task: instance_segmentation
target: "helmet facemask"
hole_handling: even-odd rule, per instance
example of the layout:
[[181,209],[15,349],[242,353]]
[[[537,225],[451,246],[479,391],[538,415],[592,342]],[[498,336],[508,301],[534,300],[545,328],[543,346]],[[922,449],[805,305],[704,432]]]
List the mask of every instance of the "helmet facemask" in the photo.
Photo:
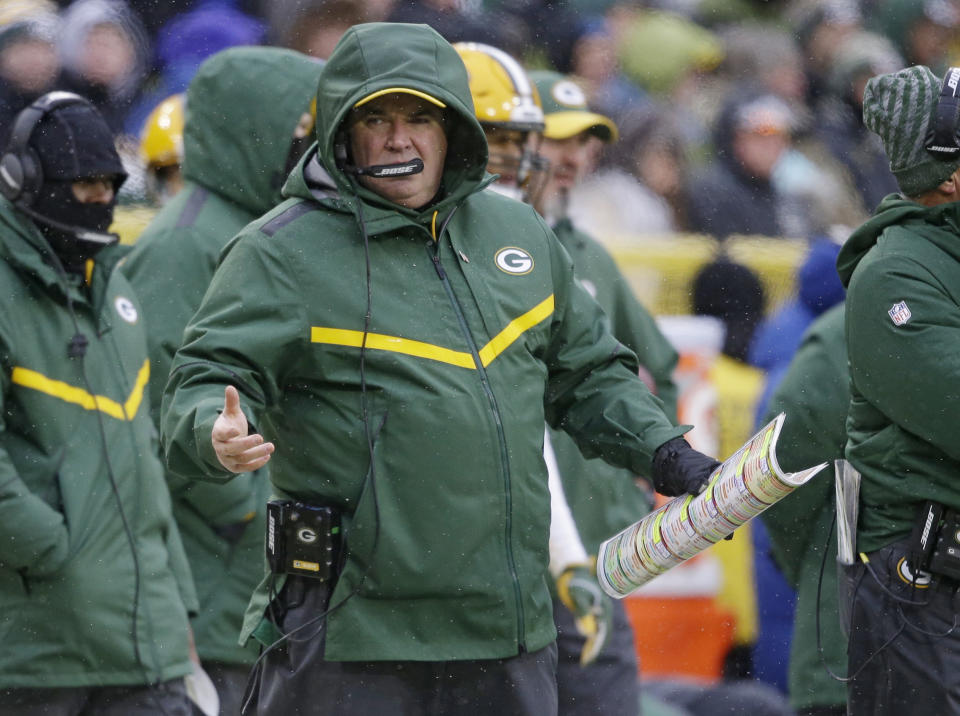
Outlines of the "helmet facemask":
[[531,204],[545,184],[548,164],[538,151],[543,135],[538,131],[507,129],[500,126],[483,123],[483,127],[487,138],[489,150],[487,172],[501,176],[491,187],[494,191]]
[[478,43],[455,43],[455,47],[463,60],[468,73],[475,114],[486,134],[488,145],[488,172],[501,175],[498,182],[490,186],[494,191],[531,204],[545,184],[547,163],[538,152],[545,125],[541,103],[537,90],[519,63],[506,53],[494,47]]

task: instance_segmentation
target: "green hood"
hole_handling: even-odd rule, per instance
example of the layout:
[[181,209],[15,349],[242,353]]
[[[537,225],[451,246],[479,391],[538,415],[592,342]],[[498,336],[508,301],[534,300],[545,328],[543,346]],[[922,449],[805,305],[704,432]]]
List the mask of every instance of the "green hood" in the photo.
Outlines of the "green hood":
[[[427,25],[380,23],[356,25],[346,32],[321,72],[317,95],[316,154],[345,203],[340,207],[352,209],[352,196],[363,200],[365,221],[384,217],[369,208],[375,207],[393,214],[399,212],[408,216],[430,215],[453,204],[482,186],[487,162],[487,146],[484,134],[475,117],[466,70],[458,54],[448,42]],[[393,87],[400,87],[425,93],[447,105],[448,151],[442,183],[443,193],[440,201],[423,211],[405,209],[364,188],[338,168],[335,160],[334,147],[339,128],[356,103],[374,93]],[[284,190],[284,195],[310,198],[311,194],[300,170],[292,173]],[[315,155],[311,150],[303,162],[310,162]]]
[[256,215],[263,214],[282,200],[281,191],[285,178],[283,170],[289,154],[294,132],[299,115],[308,111],[322,65],[319,61],[292,50],[264,47],[241,47],[221,51],[203,63],[188,87],[185,114],[183,173],[185,177],[232,201]]
[[957,237],[960,232],[960,202],[953,202],[933,207],[925,207],[896,193],[886,197],[879,205],[871,218],[852,233],[841,250],[837,260],[838,273],[845,288],[847,288],[856,267],[873,246],[877,244],[884,231],[891,226],[906,227],[910,232],[924,237],[952,256],[960,258],[960,241]]

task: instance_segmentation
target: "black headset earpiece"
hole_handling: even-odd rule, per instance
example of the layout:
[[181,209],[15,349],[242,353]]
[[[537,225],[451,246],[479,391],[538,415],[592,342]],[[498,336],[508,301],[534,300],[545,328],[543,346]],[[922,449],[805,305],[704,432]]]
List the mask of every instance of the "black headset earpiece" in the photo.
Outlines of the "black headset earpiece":
[[337,167],[342,170],[348,163],[347,134],[345,130],[341,129],[336,132],[334,143],[334,157]]
[[89,104],[88,100],[74,93],[62,91],[54,91],[43,95],[18,114],[14,122],[6,150],[0,159],[0,194],[19,207],[31,207],[43,183],[42,166],[36,153],[29,145],[29,141],[36,127],[45,115],[57,108],[70,104],[79,103]]
[[935,119],[927,134],[925,148],[929,153],[940,159],[946,160],[954,158],[960,155],[960,141],[957,122],[960,111],[960,67],[950,67],[943,78]]

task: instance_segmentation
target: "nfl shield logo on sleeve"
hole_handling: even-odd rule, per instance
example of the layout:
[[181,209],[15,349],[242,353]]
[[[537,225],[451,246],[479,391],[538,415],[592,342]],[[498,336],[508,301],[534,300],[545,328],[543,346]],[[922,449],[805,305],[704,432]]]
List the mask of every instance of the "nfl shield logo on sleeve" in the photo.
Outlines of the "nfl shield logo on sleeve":
[[900,326],[905,324],[911,318],[912,314],[906,303],[902,301],[893,305],[888,312],[895,325]]

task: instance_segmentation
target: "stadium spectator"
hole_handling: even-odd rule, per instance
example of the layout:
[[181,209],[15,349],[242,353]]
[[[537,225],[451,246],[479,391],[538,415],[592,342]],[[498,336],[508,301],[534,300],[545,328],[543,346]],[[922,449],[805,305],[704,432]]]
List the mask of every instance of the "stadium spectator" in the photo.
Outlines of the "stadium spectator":
[[650,235],[661,235],[687,230],[685,189],[689,160],[686,146],[674,123],[674,113],[665,107],[652,105],[646,109],[628,113],[619,120],[620,140],[606,146],[600,155],[598,169],[570,190],[568,213],[575,224],[589,226],[599,240],[615,242]]
[[116,136],[125,132],[135,138],[139,133],[139,125],[131,130],[126,127],[127,117],[138,98],[142,84],[151,67],[151,50],[148,37],[138,18],[122,0],[76,0],[64,11],[58,46],[64,70],[63,88],[73,91],[89,99],[99,110]]
[[863,29],[863,17],[858,0],[800,0],[785,10],[784,18],[794,32],[800,47],[807,87],[807,106],[816,107],[823,95],[829,92],[829,76],[833,67],[836,53],[845,46],[847,39],[853,34]]
[[692,230],[710,234],[721,240],[733,234],[752,234],[775,237],[799,238],[823,231],[851,212],[845,202],[844,185],[828,168],[815,162],[795,146],[793,135],[796,128],[796,115],[782,99],[764,90],[750,87],[734,87],[715,123],[713,134],[716,157],[706,165],[692,172],[686,192],[686,212]]
[[142,97],[131,111],[125,123],[126,131],[134,136],[139,136],[148,115],[157,105],[171,95],[185,92],[191,80],[202,62],[208,57],[229,47],[262,44],[267,28],[262,21],[243,12],[228,0],[203,0],[173,16],[159,28],[156,40],[156,70],[146,86]]
[[950,0],[877,0],[876,6],[871,14],[869,28],[877,31],[889,38],[908,65],[925,65],[937,71],[944,71],[951,45],[957,40],[960,23],[960,8]]
[[407,0],[395,4],[388,18],[389,22],[425,24],[433,28],[450,43],[467,41],[499,46],[503,38],[499,25],[479,6],[468,9],[456,0]]
[[838,51],[829,76],[829,92],[822,96],[816,111],[814,132],[836,161],[843,165],[851,178],[853,187],[859,192],[865,211],[870,214],[885,196],[897,191],[898,187],[889,167],[889,162],[878,139],[863,123],[862,103],[865,84],[870,77],[895,71],[903,67],[903,61],[889,42],[882,36],[870,33],[860,32],[849,37]]
[[366,16],[362,7],[352,0],[328,0],[319,5],[305,7],[298,12],[282,43],[285,46],[304,54],[323,59],[327,59],[342,35],[352,26],[365,21]]
[[9,129],[18,113],[41,95],[53,89],[59,80],[61,70],[56,44],[56,38],[60,23],[56,5],[46,0],[28,1],[0,3],[0,146],[6,146]]

